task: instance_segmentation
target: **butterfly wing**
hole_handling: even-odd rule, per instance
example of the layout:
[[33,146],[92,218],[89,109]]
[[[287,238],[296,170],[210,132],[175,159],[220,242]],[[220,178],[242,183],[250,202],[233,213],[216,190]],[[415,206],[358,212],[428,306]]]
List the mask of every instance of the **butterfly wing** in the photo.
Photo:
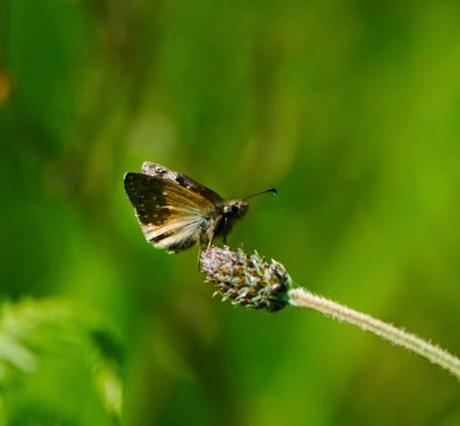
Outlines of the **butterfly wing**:
[[206,228],[207,217],[215,208],[213,201],[181,184],[172,178],[161,174],[127,173],[124,178],[124,187],[129,199],[135,210],[137,218],[147,241],[157,248],[165,249],[172,254],[190,247],[199,240],[203,228]]
[[212,190],[202,185],[191,178],[181,173],[169,169],[156,163],[150,162],[144,162],[142,166],[142,173],[152,176],[159,177],[172,182],[176,183],[201,197],[203,197],[209,200],[217,206],[223,205],[224,201],[221,196]]

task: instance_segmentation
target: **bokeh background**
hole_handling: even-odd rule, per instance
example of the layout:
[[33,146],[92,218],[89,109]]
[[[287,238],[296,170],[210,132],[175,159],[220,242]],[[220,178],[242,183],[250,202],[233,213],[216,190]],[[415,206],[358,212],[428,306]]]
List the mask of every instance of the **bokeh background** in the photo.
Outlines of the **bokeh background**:
[[[321,294],[403,326],[460,354],[460,4],[457,0],[386,2],[352,0],[290,1],[166,1],[2,0],[0,7],[0,51],[1,299],[14,304],[59,296],[99,314],[114,331],[122,348],[126,425],[460,425],[460,395],[458,381],[423,360],[361,332],[305,311],[289,309],[273,314],[234,308],[210,297],[213,291],[196,269],[196,249],[172,257],[146,244],[121,186],[124,171],[137,171],[144,160],[155,161],[190,175],[227,197],[239,197],[275,185],[280,196],[253,199],[249,215],[235,227],[229,242],[283,261],[296,281]],[[77,349],[56,345],[50,350],[41,350],[38,368],[7,385],[1,383],[3,420],[7,425],[110,425]]]

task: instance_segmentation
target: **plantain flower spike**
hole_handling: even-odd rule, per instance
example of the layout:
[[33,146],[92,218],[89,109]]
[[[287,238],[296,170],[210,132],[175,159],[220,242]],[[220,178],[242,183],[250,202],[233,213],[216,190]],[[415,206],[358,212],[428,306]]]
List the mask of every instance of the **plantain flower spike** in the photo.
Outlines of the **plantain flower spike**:
[[256,251],[250,255],[246,254],[242,249],[232,250],[228,246],[220,247],[212,246],[206,250],[203,250],[200,255],[200,263],[201,269],[206,275],[206,282],[212,283],[217,288],[213,296],[220,295],[223,301],[229,301],[234,305],[244,306],[254,309],[264,309],[270,312],[277,312],[288,304],[288,291],[291,285],[291,278],[282,264],[272,259],[268,261]]

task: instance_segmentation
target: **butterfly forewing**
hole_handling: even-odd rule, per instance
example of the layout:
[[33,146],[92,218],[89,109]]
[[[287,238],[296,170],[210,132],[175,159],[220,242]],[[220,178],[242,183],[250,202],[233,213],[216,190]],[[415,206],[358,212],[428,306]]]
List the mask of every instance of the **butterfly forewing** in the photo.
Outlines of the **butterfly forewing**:
[[198,195],[207,199],[217,206],[221,205],[224,201],[221,196],[212,190],[202,185],[191,178],[181,173],[169,169],[156,163],[150,162],[144,162],[142,166],[142,173],[152,176],[161,177],[162,179],[174,182],[182,187],[184,187]]
[[143,173],[126,173],[124,180],[125,190],[134,208],[145,237],[154,247],[166,249],[170,252],[176,252],[188,248],[199,240],[202,227],[206,224],[208,214],[216,208],[212,199],[206,197],[199,192],[194,190],[199,184],[195,183],[188,185],[181,185],[182,178],[187,179],[181,175],[156,165],[159,169],[154,173],[153,167],[148,174],[143,164]]

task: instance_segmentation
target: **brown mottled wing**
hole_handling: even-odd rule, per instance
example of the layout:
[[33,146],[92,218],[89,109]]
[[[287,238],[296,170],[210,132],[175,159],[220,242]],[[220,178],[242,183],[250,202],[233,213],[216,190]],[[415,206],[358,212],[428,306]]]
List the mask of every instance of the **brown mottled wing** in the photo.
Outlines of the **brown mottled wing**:
[[129,199],[135,210],[137,218],[147,241],[157,248],[165,249],[172,254],[190,247],[200,239],[201,230],[207,226],[207,217],[215,208],[213,202],[205,197],[170,179],[166,179],[162,176],[154,176],[142,173],[127,173],[124,178],[124,187]]
[[217,206],[221,206],[224,202],[221,196],[212,190],[202,185],[191,178],[181,173],[169,169],[156,163],[150,162],[144,162],[142,166],[142,173],[152,176],[159,177],[176,183],[183,187],[184,187],[200,196],[209,200]]

